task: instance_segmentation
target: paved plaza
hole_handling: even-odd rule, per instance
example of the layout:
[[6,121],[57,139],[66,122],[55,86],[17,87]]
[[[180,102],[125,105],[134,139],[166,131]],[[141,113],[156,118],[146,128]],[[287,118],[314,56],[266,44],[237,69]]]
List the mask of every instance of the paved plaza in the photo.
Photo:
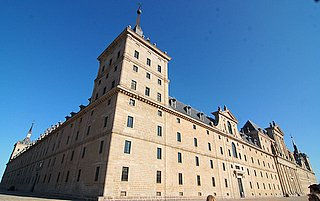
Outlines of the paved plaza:
[[[81,201],[83,200],[74,199],[70,199],[54,197],[42,195],[40,196],[33,194],[30,193],[26,194],[18,192],[14,192],[2,191],[0,193],[0,201]],[[305,195],[304,197],[299,197],[279,198],[263,198],[245,199],[218,199],[218,201],[308,201],[308,199]]]

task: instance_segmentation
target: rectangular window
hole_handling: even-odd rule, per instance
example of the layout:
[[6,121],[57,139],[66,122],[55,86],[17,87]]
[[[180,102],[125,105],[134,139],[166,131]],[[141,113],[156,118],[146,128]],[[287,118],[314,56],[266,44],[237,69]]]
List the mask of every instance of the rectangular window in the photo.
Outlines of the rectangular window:
[[85,134],[89,135],[90,134],[90,130],[91,126],[88,126],[87,131],[87,133]]
[[210,166],[212,170],[214,168],[213,164],[213,160],[210,160]]
[[148,57],[147,59],[147,65],[150,66],[151,66],[151,61]]
[[162,152],[161,148],[157,148],[157,159],[161,159],[162,157]]
[[197,147],[198,146],[197,139],[198,138],[194,138],[194,146]]
[[178,154],[178,163],[182,163],[182,155],[179,151]]
[[121,181],[128,181],[129,167],[122,167],[122,172]]
[[86,146],[85,148],[84,146],[82,154],[82,158],[84,158],[86,150]]
[[96,168],[95,177],[94,181],[98,181],[100,168],[99,166],[97,167]]
[[112,59],[110,59],[109,64],[109,66],[112,65]]
[[162,136],[162,128],[163,127],[159,126],[157,128],[157,134],[158,136]]
[[124,153],[130,154],[131,148],[131,141],[125,140]]
[[135,100],[134,99],[130,99],[129,101],[129,105],[134,106],[135,106]]
[[179,185],[183,185],[183,180],[182,173],[178,173],[178,176],[179,180],[178,178],[179,182]]
[[162,83],[161,79],[158,79],[158,85],[162,85]]
[[114,72],[117,71],[117,66],[114,67]]
[[162,117],[162,111],[160,110],[158,110],[158,116]]
[[79,136],[79,131],[77,131],[76,135],[75,140],[78,140]]
[[198,156],[195,156],[195,160],[196,166],[199,166],[199,160]]
[[157,93],[157,101],[161,102],[161,98],[162,100],[161,95],[160,93]]
[[107,115],[104,119],[104,127],[103,125],[104,129],[107,125],[108,120],[108,116]]
[[210,152],[211,150],[211,145],[208,141],[208,148]]
[[251,190],[253,188],[252,185],[252,184],[253,183],[249,182]]
[[68,182],[70,172],[68,170],[67,172],[65,182]]
[[66,144],[70,143],[69,142],[70,136],[68,136],[67,139]]
[[156,177],[156,181],[157,183],[161,183],[161,171],[157,171]]
[[145,90],[145,94],[146,96],[150,96],[150,88],[146,87]]
[[225,181],[225,187],[228,188],[228,182],[226,178]]
[[197,185],[200,186],[201,186],[201,184],[200,175],[197,175]]
[[139,59],[139,52],[135,50],[134,55],[135,58]]
[[65,155],[64,153],[61,160],[61,165],[64,161],[64,159]]
[[134,72],[138,72],[138,67],[134,65],[133,66],[133,70]]
[[129,116],[128,116],[127,121],[127,127],[132,128],[133,128],[133,120],[134,122],[133,117]]
[[106,92],[106,87],[104,87],[103,90],[103,94],[107,93]]
[[223,171],[226,171],[225,163],[222,163],[223,167]]
[[180,118],[176,118],[177,123],[178,123],[182,122],[180,120]]
[[151,74],[147,72],[146,74],[146,78],[149,79],[151,79]]
[[215,187],[216,186],[215,183],[215,179],[216,178],[212,177],[212,186]]
[[179,132],[177,132],[177,141],[180,142],[181,142],[181,133]]
[[103,139],[100,143],[99,152],[100,155],[103,151],[103,147],[104,143]]
[[222,156],[223,154],[223,149],[224,148],[220,147],[220,152]]
[[74,149],[71,154],[70,162],[71,160],[72,162],[74,155]]
[[117,56],[118,59],[120,56],[120,51],[118,51]]
[[162,66],[158,65],[158,72],[162,73],[161,72],[161,67]]
[[136,90],[137,82],[133,80],[131,82],[131,89]]

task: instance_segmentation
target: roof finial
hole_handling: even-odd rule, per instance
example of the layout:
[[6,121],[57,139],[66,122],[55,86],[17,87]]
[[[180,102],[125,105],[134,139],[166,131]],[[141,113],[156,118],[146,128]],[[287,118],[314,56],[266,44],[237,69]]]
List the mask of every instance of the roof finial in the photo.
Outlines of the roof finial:
[[138,34],[138,35],[143,36],[143,32],[140,25],[140,16],[142,12],[141,8],[142,4],[140,2],[139,5],[137,12],[137,15],[136,24],[133,30]]
[[32,134],[33,124],[34,126],[34,121],[33,121],[31,126],[27,134],[26,138],[30,138]]

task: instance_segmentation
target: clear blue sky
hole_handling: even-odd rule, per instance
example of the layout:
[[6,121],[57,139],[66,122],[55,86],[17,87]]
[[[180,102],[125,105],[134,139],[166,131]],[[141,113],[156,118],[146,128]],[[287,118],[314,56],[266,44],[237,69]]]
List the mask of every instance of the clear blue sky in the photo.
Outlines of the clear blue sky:
[[[224,104],[234,113],[240,122],[239,129],[249,118],[262,127],[267,127],[270,121],[275,120],[284,131],[287,144],[292,148],[289,135],[294,135],[296,142],[301,150],[309,154],[314,169],[320,179],[320,135],[319,131],[320,95],[320,5],[312,0],[271,0],[259,1],[253,0],[231,1],[187,1],[143,1],[142,27],[146,35],[173,58],[169,65],[170,95],[208,114]],[[18,1],[2,0],[0,8],[0,114],[0,173],[1,177],[15,141],[24,138],[33,119],[35,123],[33,139],[37,138],[47,127],[62,119],[72,111],[78,111],[78,105],[87,103],[98,67],[97,57],[118,34],[129,24],[134,25],[136,15],[137,1],[46,1],[40,0]]]

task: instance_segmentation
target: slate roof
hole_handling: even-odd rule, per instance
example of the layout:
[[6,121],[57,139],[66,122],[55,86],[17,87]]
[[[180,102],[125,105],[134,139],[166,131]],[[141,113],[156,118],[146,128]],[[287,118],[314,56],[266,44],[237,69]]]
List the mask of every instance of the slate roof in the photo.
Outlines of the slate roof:
[[[215,119],[210,117],[202,112],[197,110],[189,105],[187,105],[179,101],[172,97],[169,97],[170,102],[169,106],[173,109],[194,119],[202,122],[208,125],[210,125],[210,121],[211,122],[214,124],[215,124]],[[173,100],[177,101],[176,102],[176,106],[175,108],[171,102]],[[187,107],[191,108],[190,109],[190,113],[188,115],[187,111]],[[201,116],[202,114],[203,118],[201,120]]]

